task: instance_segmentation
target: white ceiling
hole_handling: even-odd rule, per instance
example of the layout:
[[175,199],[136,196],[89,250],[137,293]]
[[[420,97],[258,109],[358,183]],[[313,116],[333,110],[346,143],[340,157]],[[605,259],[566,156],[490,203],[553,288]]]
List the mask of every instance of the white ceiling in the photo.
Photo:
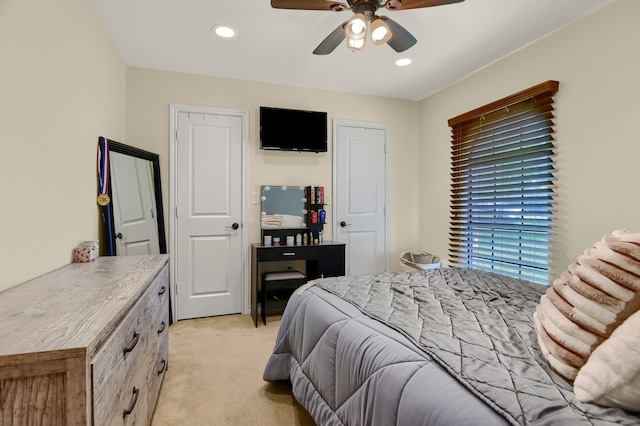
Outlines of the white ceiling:
[[[397,53],[387,45],[373,46],[370,42],[362,52],[353,53],[342,44],[330,55],[320,56],[311,54],[316,46],[332,31],[352,16],[352,12],[308,11],[272,9],[269,0],[88,0],[126,64],[130,66],[199,74],[237,79],[413,100],[420,100],[533,42],[609,4],[615,0],[470,0],[450,5],[400,11],[379,10],[377,15],[387,15],[413,34],[419,43],[403,53]],[[210,31],[215,24],[228,24],[240,33],[233,39],[220,39]],[[394,65],[395,60],[402,57],[412,58],[413,64],[402,69]]]

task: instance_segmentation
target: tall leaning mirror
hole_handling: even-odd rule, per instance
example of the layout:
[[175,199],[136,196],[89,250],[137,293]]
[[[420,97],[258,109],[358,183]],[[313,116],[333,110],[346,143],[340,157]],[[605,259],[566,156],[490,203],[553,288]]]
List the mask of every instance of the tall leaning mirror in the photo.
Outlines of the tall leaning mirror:
[[109,256],[156,254],[167,254],[160,175],[159,155],[111,140],[106,140],[109,154],[108,194],[112,202],[101,208],[100,255]]

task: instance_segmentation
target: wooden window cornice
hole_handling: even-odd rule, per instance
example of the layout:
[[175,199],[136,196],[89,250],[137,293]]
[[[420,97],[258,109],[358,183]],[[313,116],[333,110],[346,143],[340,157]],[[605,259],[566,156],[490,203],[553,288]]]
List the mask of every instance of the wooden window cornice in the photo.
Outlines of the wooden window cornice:
[[519,92],[470,111],[448,120],[448,125],[451,127],[479,117],[483,115],[488,114],[501,108],[515,104],[524,100],[542,95],[549,94],[554,95],[558,90],[559,82],[554,80],[550,80]]

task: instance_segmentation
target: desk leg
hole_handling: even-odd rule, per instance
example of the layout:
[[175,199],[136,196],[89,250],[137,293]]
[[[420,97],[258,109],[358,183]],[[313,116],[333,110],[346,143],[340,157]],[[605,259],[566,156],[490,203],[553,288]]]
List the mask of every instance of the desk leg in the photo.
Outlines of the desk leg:
[[257,285],[258,268],[257,255],[257,251],[255,246],[252,246],[251,253],[251,314],[255,327],[257,328],[258,319],[257,316],[257,306],[258,302]]
[[266,327],[266,312],[267,292],[267,287],[265,282],[263,282],[261,288],[260,295],[261,293],[261,315],[263,322],[263,323]]

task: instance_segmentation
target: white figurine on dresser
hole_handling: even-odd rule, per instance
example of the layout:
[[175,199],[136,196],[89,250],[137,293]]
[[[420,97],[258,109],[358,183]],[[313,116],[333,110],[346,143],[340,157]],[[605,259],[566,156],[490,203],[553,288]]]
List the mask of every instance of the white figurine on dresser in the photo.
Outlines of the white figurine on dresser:
[[150,424],[168,360],[169,292],[167,255],[102,257],[93,262],[72,264],[0,293],[0,411],[0,425],[28,424],[65,425]]

